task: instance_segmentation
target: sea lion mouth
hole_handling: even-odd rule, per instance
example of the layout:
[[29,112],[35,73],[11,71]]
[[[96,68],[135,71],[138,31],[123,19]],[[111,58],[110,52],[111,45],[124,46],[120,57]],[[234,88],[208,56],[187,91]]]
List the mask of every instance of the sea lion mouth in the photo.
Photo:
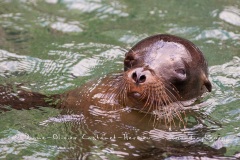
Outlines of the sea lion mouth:
[[128,95],[133,98],[138,99],[140,99],[142,95],[138,92],[130,92]]

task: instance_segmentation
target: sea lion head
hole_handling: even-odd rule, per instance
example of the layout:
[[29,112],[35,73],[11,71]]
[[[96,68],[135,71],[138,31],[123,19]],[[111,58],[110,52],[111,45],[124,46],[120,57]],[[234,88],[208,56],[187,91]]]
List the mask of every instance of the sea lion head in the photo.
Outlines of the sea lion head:
[[207,64],[201,51],[191,42],[185,39],[176,36],[159,34],[146,38],[139,42],[126,53],[124,61],[124,71],[120,89],[121,87],[120,99],[125,99],[121,101],[131,100],[138,109],[150,111],[149,110],[158,108],[169,104],[175,102],[187,100],[198,97],[199,96],[206,91],[211,91],[211,84],[208,78],[208,71]]

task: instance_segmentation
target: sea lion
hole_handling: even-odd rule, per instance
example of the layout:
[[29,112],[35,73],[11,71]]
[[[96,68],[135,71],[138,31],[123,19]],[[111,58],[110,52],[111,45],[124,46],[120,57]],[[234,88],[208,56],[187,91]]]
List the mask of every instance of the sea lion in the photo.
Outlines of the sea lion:
[[60,96],[61,102],[59,105],[64,108],[70,108],[73,110],[79,110],[82,112],[84,108],[82,106],[90,105],[103,106],[106,108],[112,109],[110,106],[116,107],[121,106],[128,106],[142,111],[151,112],[155,110],[168,115],[168,120],[172,119],[172,114],[177,113],[182,107],[181,101],[191,100],[192,99],[201,96],[204,92],[208,91],[210,92],[212,87],[210,82],[208,79],[208,70],[207,63],[201,51],[191,42],[185,39],[171,35],[158,34],[150,37],[148,37],[139,42],[126,53],[124,61],[124,72],[116,75],[110,75],[84,86],[70,91]]
[[[17,109],[41,105],[52,106],[67,109],[74,112],[84,113],[88,112],[89,106],[100,106],[108,110],[126,106],[146,112],[150,112],[157,111],[157,115],[160,117],[162,113],[166,115],[164,118],[171,122],[173,114],[178,114],[178,112],[183,106],[181,102],[201,96],[204,92],[208,91],[210,92],[212,87],[210,82],[208,79],[208,70],[207,63],[201,51],[191,42],[185,39],[176,36],[164,34],[160,34],[148,37],[139,42],[135,45],[125,54],[124,65],[124,72],[122,73],[108,75],[97,80],[88,83],[75,89],[59,95],[53,95],[47,96],[37,93],[29,93],[22,89],[17,91],[19,101],[16,99],[10,101],[0,97],[0,104],[11,104],[12,107]],[[33,104],[36,102],[40,102],[40,104]],[[33,100],[38,97],[37,101]],[[38,99],[45,99],[43,101]]]

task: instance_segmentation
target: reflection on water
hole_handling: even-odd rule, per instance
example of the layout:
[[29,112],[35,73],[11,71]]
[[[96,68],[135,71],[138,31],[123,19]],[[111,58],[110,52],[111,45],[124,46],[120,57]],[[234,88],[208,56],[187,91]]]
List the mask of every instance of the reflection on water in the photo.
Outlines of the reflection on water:
[[219,18],[233,25],[240,26],[240,9],[236,7],[230,6],[229,7],[225,7],[225,9],[219,14]]
[[13,110],[0,114],[0,159],[49,159],[64,158],[117,159],[192,159],[197,157],[223,159],[229,156],[233,159],[239,156],[240,147],[239,108],[240,99],[239,95],[240,81],[240,55],[239,51],[240,41],[240,5],[238,1],[231,2],[227,0],[199,1],[190,1],[186,2],[174,0],[162,2],[156,0],[143,2],[138,1],[96,0],[68,0],[20,1],[2,0],[0,4],[0,84],[22,84],[24,88],[47,94],[62,93],[85,83],[93,78],[100,77],[109,73],[122,71],[122,61],[126,50],[138,41],[149,35],[157,33],[166,33],[175,34],[191,40],[204,52],[209,63],[210,78],[213,85],[213,90],[211,94],[206,94],[202,100],[208,105],[187,115],[187,123],[185,127],[176,125],[171,131],[162,122],[155,126],[153,117],[128,108],[107,112],[96,106],[91,106],[89,110],[89,116],[75,115],[69,113],[62,114],[60,110],[49,108],[45,108],[26,110]]
[[101,0],[92,1],[84,0],[76,0],[78,1],[72,0],[63,0],[62,2],[66,4],[69,9],[76,9],[80,11],[80,12],[84,12],[88,13],[93,12],[97,12],[96,16],[98,17],[96,18],[102,19],[109,18],[109,15],[113,14],[121,17],[127,17],[128,15],[128,13],[124,12],[124,9],[128,8],[119,1],[105,1],[105,3]]

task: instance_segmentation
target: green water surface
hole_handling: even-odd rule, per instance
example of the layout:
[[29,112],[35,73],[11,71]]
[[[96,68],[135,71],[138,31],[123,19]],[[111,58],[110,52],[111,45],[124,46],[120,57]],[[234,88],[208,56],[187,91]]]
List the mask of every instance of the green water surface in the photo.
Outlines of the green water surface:
[[[229,158],[236,159],[240,157],[240,47],[240,1],[230,0],[106,0],[0,0],[0,84],[23,84],[25,88],[45,94],[59,94],[83,84],[92,79],[111,73],[122,71],[123,66],[122,62],[126,51],[137,42],[146,37],[155,34],[164,33],[173,34],[191,40],[202,50],[209,63],[210,79],[213,84],[213,92],[205,95],[204,99],[209,105],[199,110],[205,117],[198,121],[193,117],[189,117],[189,125],[177,131],[164,130],[153,126],[147,121],[140,125],[119,120],[117,116],[106,121],[100,115],[96,121],[85,119],[79,115],[71,116],[61,115],[59,110],[51,108],[45,108],[26,110],[12,110],[0,114],[0,159],[85,159],[173,159],[177,157],[181,159],[198,157],[209,158]],[[113,121],[117,121],[112,131],[105,131],[112,136],[117,132],[127,133],[121,139],[109,140],[95,139],[91,137],[83,137],[91,133],[97,135],[101,125],[110,126]],[[138,136],[151,138],[142,140],[131,139],[125,136],[129,133],[132,137]],[[181,137],[177,140],[170,136]]]

